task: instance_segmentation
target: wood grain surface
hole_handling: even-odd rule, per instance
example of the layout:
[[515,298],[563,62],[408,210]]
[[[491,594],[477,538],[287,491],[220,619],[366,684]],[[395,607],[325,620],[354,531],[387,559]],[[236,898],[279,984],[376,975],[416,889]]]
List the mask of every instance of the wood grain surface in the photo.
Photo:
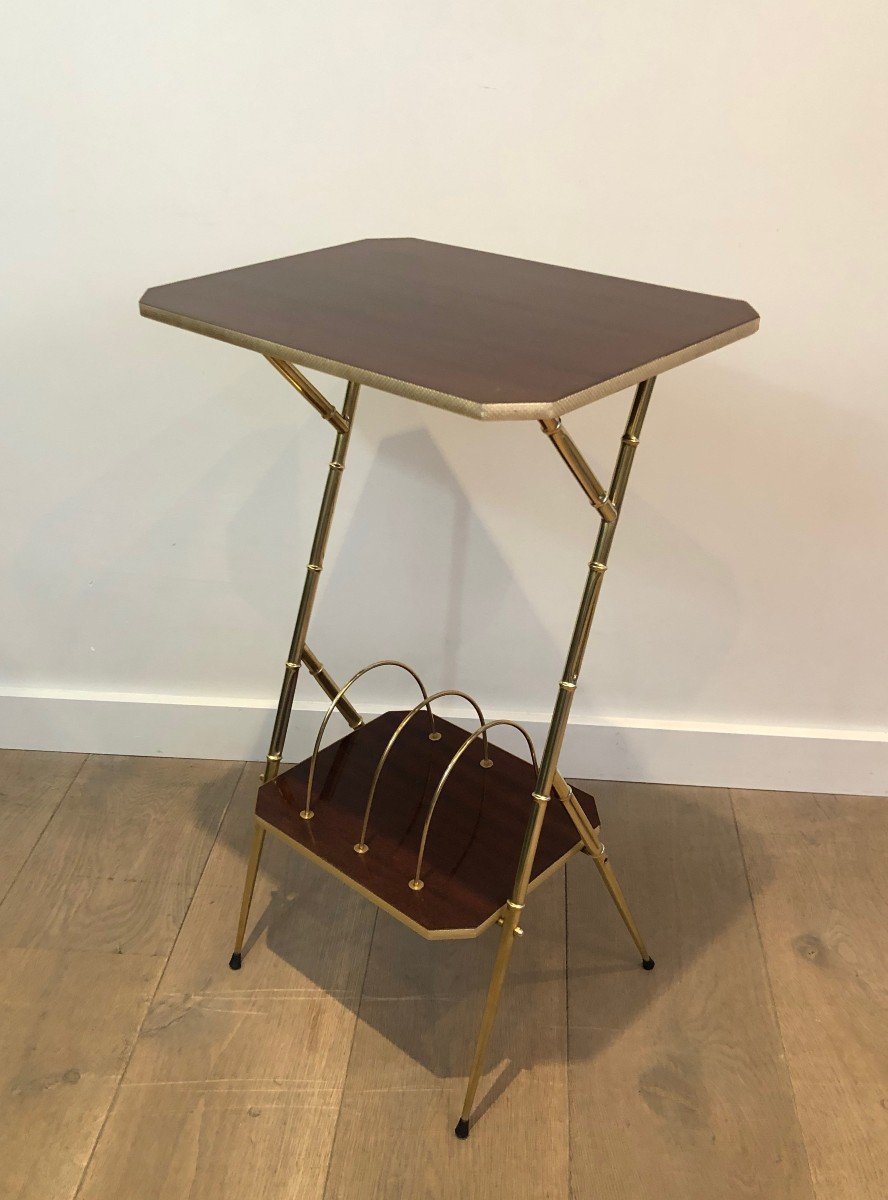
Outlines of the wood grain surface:
[[609,853],[658,966],[649,976],[638,970],[625,930],[603,898],[597,881],[580,860],[568,867],[569,1031],[572,1178],[576,1196],[625,1197],[656,1195],[657,1200],[710,1200],[714,1197],[811,1200],[806,1155],[769,990],[728,793],[723,790],[611,783],[597,786]]
[[250,837],[258,769],[251,766],[232,802],[161,983],[81,1193],[82,1197],[132,1196],[142,1200],[216,1200],[220,1197],[309,1198],[322,1196],[371,937],[374,909],[282,844],[269,839],[253,903],[254,920],[242,971],[232,972],[228,966]]
[[0,908],[0,946],[103,950],[120,953],[168,955],[205,863],[225,809],[242,770],[241,763],[91,756],[68,792],[64,806],[48,826]]
[[733,792],[734,802],[767,964],[818,1200],[888,1197],[888,848],[888,805],[883,798],[818,796],[788,793]]
[[86,759],[87,755],[13,750],[0,750],[0,902],[4,897]]
[[454,1136],[497,940],[495,931],[471,942],[425,943],[383,912],[378,916],[325,1192],[329,1200],[366,1196],[421,1196],[436,1200],[527,1200],[568,1194],[568,1108],[566,1063],[565,912],[563,870],[528,902],[526,935],[516,945],[509,981],[491,1041],[472,1137],[461,1143]]
[[[465,942],[427,943],[274,840],[267,839],[241,972],[226,968],[238,909],[259,766],[234,764],[15,756],[7,777],[6,838],[37,839],[0,911],[5,969],[0,984],[0,1195],[17,1200],[200,1200],[228,1195],[248,1200],[432,1197],[681,1200],[884,1200],[887,1191],[885,888],[888,812],[882,800],[736,792],[705,789],[594,783],[610,857],[658,964],[645,974],[589,860],[577,855],[530,897],[490,1049],[471,1138],[462,1143],[453,1136],[497,934]],[[105,877],[142,886],[145,921],[106,903]]]
[[[497,913],[509,898],[531,809],[536,774],[531,763],[497,746],[490,746],[491,767],[482,769],[483,746],[480,739],[470,745],[449,776],[435,808],[424,853],[421,891],[412,890],[422,829],[437,786],[452,757],[466,741],[467,731],[439,717],[435,721],[440,740],[430,741],[426,714],[419,714],[403,730],[381,773],[367,834],[368,853],[358,855],[353,848],[359,840],[374,769],[407,711],[388,711],[319,752],[313,786],[313,818],[305,821],[309,760],[287,770],[258,790],[256,814],[289,836],[316,859],[336,869],[356,887],[375,896],[422,930],[470,936]],[[578,831],[558,801],[551,803],[535,858],[531,885],[560,859],[581,847]],[[594,798],[579,790],[575,794],[594,827],[599,823]]]
[[3,952],[3,970],[0,974],[0,1194],[7,1200],[67,1200],[74,1196],[121,1077],[164,963],[159,957],[14,948]]
[[759,315],[745,302],[409,238],[359,241],[151,288],[142,296],[141,311],[146,316],[481,419],[528,419],[557,415],[754,332]]

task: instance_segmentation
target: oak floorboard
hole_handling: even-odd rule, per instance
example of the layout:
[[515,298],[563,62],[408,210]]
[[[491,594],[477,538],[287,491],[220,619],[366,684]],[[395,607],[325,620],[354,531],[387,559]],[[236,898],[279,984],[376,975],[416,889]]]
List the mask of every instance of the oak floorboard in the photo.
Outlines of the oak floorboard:
[[605,842],[658,966],[645,974],[591,863],[581,855],[568,865],[566,927],[563,875],[557,874],[528,899],[468,1142],[452,1137],[498,933],[463,943],[426,943],[268,835],[240,973],[228,969],[260,767],[249,763],[219,827],[241,765],[6,752],[0,825],[20,873],[0,911],[0,1195],[16,1200],[196,1200],[232,1195],[244,1200],[358,1200],[406,1196],[681,1200],[883,1200],[888,1193],[886,857],[888,812],[881,800],[735,792],[736,826],[724,791],[591,783],[602,809]]
[[790,1073],[794,1082],[801,1125],[806,1139],[817,1200],[883,1200],[888,1194],[888,838],[888,802],[883,798],[736,791],[732,794]]
[[167,956],[196,887],[221,820],[243,768],[243,763],[125,757],[89,756],[52,821],[48,824],[0,908],[0,945],[64,950],[75,949]]
[[3,749],[0,753],[0,902],[3,899],[87,757],[83,754],[13,750]]
[[462,1142],[454,1136],[499,932],[497,927],[473,941],[426,942],[383,912],[378,916],[325,1193],[325,1200],[415,1197],[473,1200],[536,1200],[566,1197],[568,1184],[567,1081],[566,1077],[564,876],[562,869],[530,895],[522,921],[526,936],[518,939],[489,1049],[470,1136]]
[[602,783],[590,785],[601,807],[603,839],[657,967],[652,973],[641,970],[636,951],[591,866],[580,857],[568,865],[568,951],[572,1196],[602,1200],[710,1200],[720,1196],[736,1200],[810,1200],[812,1193],[806,1156],[782,1049],[728,793],[719,789]]
[[164,963],[156,957],[88,952],[80,953],[14,948],[3,951],[3,969],[0,973],[0,1195],[6,1200],[66,1200],[73,1197],[137,1035]]
[[138,1200],[196,1200],[233,1196],[241,1200],[305,1200],[322,1196],[376,909],[270,835],[266,839],[240,972],[228,968],[251,832],[258,766],[250,763],[225,817],[77,1200],[112,1200],[123,1195]]

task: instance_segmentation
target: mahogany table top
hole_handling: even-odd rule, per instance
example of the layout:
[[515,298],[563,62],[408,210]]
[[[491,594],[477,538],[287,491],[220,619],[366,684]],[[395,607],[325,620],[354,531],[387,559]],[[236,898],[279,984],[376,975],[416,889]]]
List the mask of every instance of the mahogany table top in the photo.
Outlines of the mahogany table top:
[[139,308],[145,316],[405,397],[483,420],[551,419],[753,333],[758,328],[759,316],[746,302],[414,239],[395,238],[358,241],[151,288],[143,296]]

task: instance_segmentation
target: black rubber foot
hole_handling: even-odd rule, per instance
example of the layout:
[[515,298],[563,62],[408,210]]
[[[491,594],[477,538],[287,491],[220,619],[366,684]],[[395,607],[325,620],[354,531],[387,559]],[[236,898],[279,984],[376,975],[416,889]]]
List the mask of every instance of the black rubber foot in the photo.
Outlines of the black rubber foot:
[[467,1139],[469,1135],[469,1122],[465,1119],[460,1119],[455,1128],[455,1134],[457,1138],[463,1139]]
[[241,969],[241,953],[233,953],[229,962],[229,966],[231,970],[237,970]]
[[649,971],[653,969],[655,965],[655,961],[650,958],[643,960],[642,965],[645,970]]

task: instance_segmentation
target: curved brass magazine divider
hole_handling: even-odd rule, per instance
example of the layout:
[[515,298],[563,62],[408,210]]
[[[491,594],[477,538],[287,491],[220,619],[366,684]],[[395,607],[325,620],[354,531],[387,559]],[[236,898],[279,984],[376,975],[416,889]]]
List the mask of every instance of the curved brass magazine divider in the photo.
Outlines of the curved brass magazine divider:
[[493,765],[489,755],[489,748],[483,712],[473,697],[459,690],[443,690],[434,694],[413,708],[402,720],[394,732],[378,761],[372,780],[369,792],[359,841],[353,848],[357,854],[367,853],[369,849],[366,838],[370,814],[375,792],[382,769],[396,741],[406,726],[419,711],[433,701],[445,697],[458,697],[467,700],[473,707],[484,730],[483,747],[483,756],[480,765],[486,768]]
[[343,697],[355,682],[370,671],[380,667],[391,666],[402,668],[414,678],[423,695],[423,701],[417,708],[427,707],[430,720],[429,740],[439,740],[441,735],[437,732],[428,694],[424,684],[416,672],[406,664],[397,660],[380,660],[361,669],[353,675],[334,697],[324,716],[315,742],[310,764],[306,792],[305,809],[300,812],[300,816],[307,821],[315,815],[311,808],[312,790],[317,757],[325,730],[332,714]]
[[413,890],[418,891],[424,886],[420,876],[423,857],[432,815],[444,786],[451,772],[463,754],[479,735],[486,737],[488,729],[500,726],[507,726],[518,730],[526,740],[530,753],[534,772],[538,773],[538,762],[533,742],[529,734],[521,725],[509,720],[495,720],[483,724],[472,733],[453,755],[442,775],[432,799],[423,829],[419,849],[415,874],[408,884]]

